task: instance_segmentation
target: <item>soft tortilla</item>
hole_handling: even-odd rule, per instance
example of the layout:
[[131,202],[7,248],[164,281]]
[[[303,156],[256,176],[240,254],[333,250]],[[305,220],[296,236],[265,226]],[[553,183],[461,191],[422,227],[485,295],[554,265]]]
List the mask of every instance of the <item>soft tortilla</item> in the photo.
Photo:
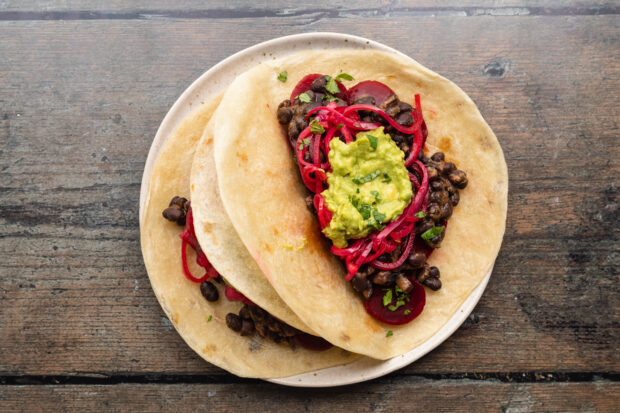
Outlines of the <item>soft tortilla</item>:
[[[239,376],[265,378],[283,377],[346,363],[359,357],[336,347],[320,353],[299,348],[292,350],[288,346],[261,339],[257,334],[251,338],[243,337],[229,329],[225,322],[226,313],[239,311],[240,303],[227,301],[220,287],[220,300],[214,303],[209,302],[202,297],[198,285],[186,279],[182,273],[180,227],[164,219],[161,214],[174,195],[189,195],[190,170],[195,148],[209,119],[217,106],[219,97],[203,105],[187,118],[167,141],[153,168],[149,190],[146,200],[144,219],[141,229],[141,240],[143,256],[152,287],[166,315],[189,346],[207,361]],[[194,274],[201,274],[205,271],[193,265]]]
[[[311,329],[337,346],[379,359],[385,359],[405,353],[424,342],[444,325],[491,269],[500,247],[505,227],[508,180],[505,160],[497,139],[470,98],[455,84],[402,55],[370,50],[331,50],[300,53],[262,64],[239,76],[230,86],[215,115],[215,159],[221,196],[230,219],[248,250],[284,301]],[[390,326],[379,322],[366,313],[361,300],[344,279],[345,271],[340,261],[329,252],[329,243],[322,237],[315,217],[307,209],[304,200],[307,192],[301,181],[283,130],[275,118],[278,103],[287,98],[295,84],[305,75],[311,73],[338,74],[341,70],[354,76],[356,81],[377,80],[389,85],[401,98],[411,104],[415,93],[421,94],[424,114],[429,131],[428,144],[437,147],[468,174],[469,186],[461,192],[461,203],[456,207],[441,248],[431,256],[430,264],[439,266],[443,288],[437,292],[427,291],[427,306],[418,318],[405,326]],[[277,75],[285,69],[288,73],[288,82],[278,82]],[[305,245],[300,249],[289,250],[283,245]]]
[[190,181],[191,185],[191,197],[195,231],[200,245],[217,271],[239,291],[259,306],[271,314],[290,325],[303,331],[314,334],[282,300],[273,288],[243,244],[229,219],[220,198],[215,166],[213,140],[213,122],[209,122],[206,127],[201,140],[194,156]]

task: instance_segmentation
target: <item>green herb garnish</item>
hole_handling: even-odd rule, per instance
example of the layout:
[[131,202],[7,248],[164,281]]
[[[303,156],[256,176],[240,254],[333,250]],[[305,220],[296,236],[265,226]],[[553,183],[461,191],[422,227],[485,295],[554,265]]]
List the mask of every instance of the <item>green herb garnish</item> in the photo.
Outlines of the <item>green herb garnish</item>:
[[335,80],[335,79],[332,78],[328,76],[328,80],[325,87],[326,91],[332,94],[336,94],[340,92],[340,90]]
[[388,183],[392,181],[391,180],[390,176],[386,173],[383,174],[383,178],[382,182],[384,183]]
[[[381,201],[382,199],[382,198],[379,192],[375,190],[371,190],[370,193],[370,194],[374,196],[377,201]],[[358,187],[358,191],[359,193],[359,189]]]
[[300,102],[307,103],[309,103],[311,100],[310,96],[306,93],[300,93],[302,94],[298,95],[298,100],[299,98]]
[[336,129],[341,129],[344,125],[341,123],[339,123],[336,127]]
[[441,234],[445,227],[443,226],[435,226],[421,234],[421,238],[427,241],[429,241],[433,238]]
[[382,302],[383,300],[383,306],[385,307],[389,305],[391,303],[392,299],[392,290],[390,289],[389,288],[383,297]]
[[421,219],[425,217],[426,217],[426,213],[422,211],[418,211],[418,212],[414,214],[414,216]]
[[376,209],[373,209],[373,216],[377,223],[381,223],[385,220],[386,216],[386,215],[380,212]]
[[278,80],[284,83],[287,81],[287,77],[288,75],[287,71],[282,71],[284,72],[280,72],[277,77]]
[[402,306],[406,305],[404,300],[397,300],[396,304],[388,306],[388,309],[391,311],[395,311]]
[[377,149],[378,142],[378,138],[372,135],[366,134],[365,136],[367,137],[370,143],[371,147],[375,150]]
[[338,81],[342,80],[343,79],[349,81],[350,81],[354,80],[353,76],[350,75],[346,73],[341,73],[337,75],[335,79]]
[[372,181],[373,180],[378,177],[381,173],[380,169],[375,171],[362,177],[356,177],[352,178],[352,181],[357,184],[361,184]]
[[366,220],[370,218],[372,209],[370,205],[366,204],[362,204],[358,209],[364,220]]
[[212,320],[212,315],[209,315],[208,320],[207,318],[207,322],[211,322]]
[[310,129],[312,133],[317,134],[321,134],[325,132],[325,130],[323,126],[319,124],[318,120],[315,117],[310,123]]
[[302,150],[305,146],[309,146],[310,144],[310,142],[308,138],[304,138],[301,142],[299,146],[299,150]]
[[408,309],[404,311],[403,314],[406,315],[410,314],[411,312],[412,311]]
[[394,334],[393,333],[391,330],[386,333],[386,337],[390,337]]

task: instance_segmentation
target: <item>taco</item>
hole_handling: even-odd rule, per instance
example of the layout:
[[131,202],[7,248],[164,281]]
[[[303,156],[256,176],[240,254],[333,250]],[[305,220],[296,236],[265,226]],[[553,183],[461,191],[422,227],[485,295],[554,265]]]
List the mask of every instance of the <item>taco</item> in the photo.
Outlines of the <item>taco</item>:
[[143,211],[143,220],[141,224],[141,243],[145,265],[154,291],[168,318],[189,346],[207,361],[240,376],[264,378],[283,377],[349,362],[359,357],[339,348],[324,345],[324,340],[304,333],[284,323],[257,306],[227,283],[211,264],[197,242],[192,223],[191,201],[182,196],[190,193],[190,171],[195,150],[204,129],[219,102],[219,97],[203,105],[189,116],[168,139],[154,165]]
[[[501,244],[505,226],[508,183],[506,165],[499,142],[469,97],[456,85],[405,56],[387,51],[345,50],[304,52],[262,64],[237,77],[225,94],[213,120],[217,178],[223,205],[240,239],[281,298],[309,328],[336,346],[383,360],[406,352],[428,339],[447,322],[471,292],[491,270]],[[354,82],[349,89],[343,83]]]

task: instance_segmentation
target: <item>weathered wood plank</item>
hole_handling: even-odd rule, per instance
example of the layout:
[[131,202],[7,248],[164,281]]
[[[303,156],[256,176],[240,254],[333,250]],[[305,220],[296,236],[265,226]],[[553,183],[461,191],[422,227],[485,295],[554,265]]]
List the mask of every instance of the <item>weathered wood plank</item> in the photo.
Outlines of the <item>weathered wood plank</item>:
[[300,17],[285,18],[158,21],[0,22],[0,226],[0,319],[10,321],[0,323],[0,374],[73,374],[135,372],[220,372],[194,356],[166,321],[149,286],[139,251],[137,215],[139,184],[148,148],[161,119],[181,91],[207,68],[232,53],[257,42],[301,30],[335,30],[367,36],[398,48],[458,83],[476,101],[505,148],[511,181],[507,235],[488,289],[470,321],[437,350],[405,371],[409,372],[524,371],[618,371],[618,233],[617,180],[619,169],[618,106],[620,67],[615,51],[618,42],[617,17],[397,17],[387,25],[377,25],[381,18],[317,20]]
[[436,381],[412,378],[397,378],[381,383],[375,382],[331,389],[295,389],[257,382],[245,384],[131,384],[100,386],[92,385],[44,386],[0,386],[0,411],[15,412],[79,411],[87,412],[123,411],[237,412],[241,411],[284,412],[308,411],[325,412],[347,411],[362,412],[400,412],[423,411],[446,412],[484,412],[488,411],[517,412],[562,411],[579,412],[615,412],[620,402],[620,384],[607,382],[587,383],[552,383],[536,384],[463,381]]

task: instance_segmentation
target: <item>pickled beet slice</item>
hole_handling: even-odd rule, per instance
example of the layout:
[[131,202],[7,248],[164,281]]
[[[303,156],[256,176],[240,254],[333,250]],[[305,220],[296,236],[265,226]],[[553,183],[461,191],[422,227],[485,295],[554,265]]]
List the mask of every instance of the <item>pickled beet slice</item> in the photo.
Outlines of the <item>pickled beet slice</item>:
[[[297,84],[293,90],[290,97],[291,102],[300,94],[307,91],[311,89],[311,86],[314,80],[324,75],[320,74],[309,74],[302,78]],[[340,82],[336,81],[337,84],[341,92],[335,95],[335,96],[343,100],[347,101],[347,88]]]
[[[387,324],[394,325],[406,324],[416,318],[422,311],[425,305],[425,291],[423,286],[412,277],[407,277],[412,283],[414,287],[409,294],[409,301],[405,301],[405,304],[393,311],[389,309],[389,305],[395,305],[397,301],[397,294],[392,286],[392,300],[387,306],[383,306],[383,298],[387,292],[385,288],[376,287],[369,299],[364,304],[366,311],[376,319]],[[404,313],[408,310],[407,314]]]
[[230,301],[239,301],[249,305],[254,306],[256,305],[244,295],[243,294],[227,284],[225,288],[225,294],[226,298]]
[[377,81],[362,81],[347,91],[347,100],[349,104],[353,104],[356,99],[363,96],[372,96],[375,100],[375,106],[378,106],[386,100],[390,95],[395,93],[389,87],[382,83]]
[[309,350],[318,351],[324,351],[329,349],[334,346],[324,339],[320,337],[315,336],[305,333],[301,332],[294,336],[295,342],[299,345]]

